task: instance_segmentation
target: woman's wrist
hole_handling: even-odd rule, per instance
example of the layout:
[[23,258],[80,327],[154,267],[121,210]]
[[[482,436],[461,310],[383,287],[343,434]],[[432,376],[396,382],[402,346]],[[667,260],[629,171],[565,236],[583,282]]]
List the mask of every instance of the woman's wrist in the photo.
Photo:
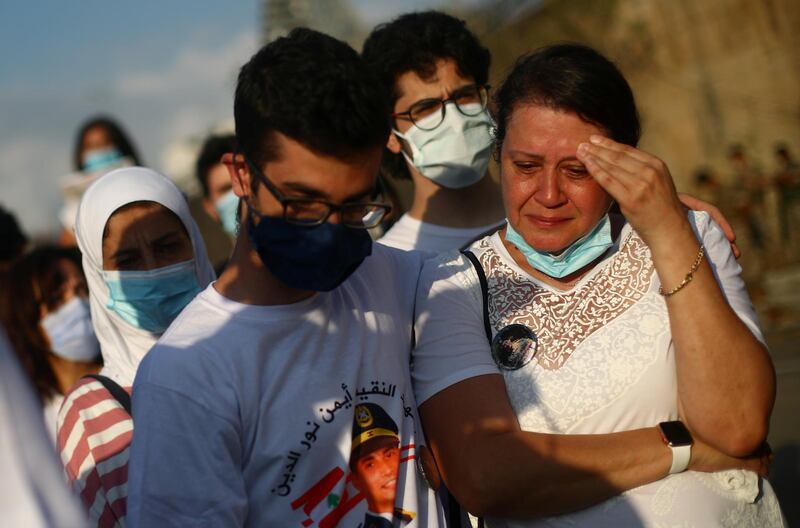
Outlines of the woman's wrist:
[[682,281],[674,287],[665,289],[663,285],[659,287],[659,293],[665,297],[670,297],[677,293],[689,284],[693,279],[695,274],[698,270],[705,256],[705,247],[701,244],[697,255],[688,272]]
[[675,229],[671,238],[654,244],[648,244],[653,262],[661,284],[661,288],[665,293],[679,290],[689,286],[694,278],[701,273],[706,260],[702,246],[687,221],[685,228]]
[[656,223],[649,229],[638,229],[633,225],[637,232],[650,249],[653,260],[663,259],[674,253],[677,245],[696,243],[696,237],[684,209],[682,207],[680,212],[676,211],[660,217]]
[[650,234],[642,237],[650,250],[652,259],[657,268],[664,265],[676,264],[680,265],[684,259],[682,254],[690,255],[686,268],[690,265],[699,248],[699,242],[687,218],[684,217],[676,221],[665,220],[659,228],[657,233]]

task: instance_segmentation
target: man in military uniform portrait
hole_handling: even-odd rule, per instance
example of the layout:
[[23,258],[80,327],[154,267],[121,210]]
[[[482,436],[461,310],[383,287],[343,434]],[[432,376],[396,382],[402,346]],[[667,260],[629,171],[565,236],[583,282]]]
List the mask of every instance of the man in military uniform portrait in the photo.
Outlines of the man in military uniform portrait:
[[352,436],[351,453],[349,465],[352,473],[352,483],[366,498],[368,506],[362,528],[389,528],[395,526],[404,526],[414,519],[414,514],[394,507],[400,460],[400,450],[398,428],[395,422],[379,405],[372,403],[362,403],[355,408]]

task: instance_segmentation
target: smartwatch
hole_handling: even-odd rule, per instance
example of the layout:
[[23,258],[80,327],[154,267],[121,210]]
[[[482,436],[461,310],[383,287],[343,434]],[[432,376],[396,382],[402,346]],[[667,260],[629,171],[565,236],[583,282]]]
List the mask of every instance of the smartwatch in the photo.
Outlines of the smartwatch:
[[658,427],[664,442],[672,451],[672,463],[668,474],[673,474],[682,472],[686,470],[689,464],[691,457],[691,448],[693,440],[690,432],[681,421],[669,421],[659,423]]

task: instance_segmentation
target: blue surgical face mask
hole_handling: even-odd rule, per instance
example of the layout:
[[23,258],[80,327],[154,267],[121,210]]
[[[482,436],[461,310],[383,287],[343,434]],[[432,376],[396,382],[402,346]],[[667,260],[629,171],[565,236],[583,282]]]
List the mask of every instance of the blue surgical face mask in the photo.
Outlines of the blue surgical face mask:
[[215,204],[215,207],[219,215],[220,221],[225,232],[229,234],[232,237],[236,237],[237,233],[237,215],[239,199],[231,189],[230,191],[217,200]]
[[102,275],[109,289],[109,298],[107,307],[132,326],[156,334],[162,334],[182,310],[200,291],[195,270],[194,259],[157,269],[138,271],[103,271]]
[[367,231],[325,222],[315,227],[305,227],[288,223],[282,218],[259,215],[260,219],[257,227],[252,220],[252,216],[248,217],[247,226],[249,239],[267,269],[279,280],[292,288],[309,291],[329,291],[337,287],[354,272],[367,256],[371,255],[372,241]]
[[100,149],[90,150],[84,153],[82,161],[82,171],[86,173],[92,173],[116,167],[123,157],[122,153],[114,147]]
[[595,227],[588,234],[574,242],[568,247],[557,255],[537,250],[529,245],[519,233],[508,223],[506,229],[506,240],[515,245],[526,258],[527,262],[534,268],[552,277],[562,278],[581,269],[603,255],[613,243],[611,235],[611,226],[609,217],[606,213]]
[[99,343],[95,334],[90,315],[90,310],[87,300],[79,297],[75,297],[42,319],[41,324],[50,341],[52,353],[60,357],[75,362],[89,362],[97,358],[100,352]]
[[[493,126],[492,119],[485,110],[474,116],[463,115],[452,103],[447,103],[445,110],[445,117],[441,124],[432,130],[426,130],[414,125],[404,133],[394,130],[393,133],[407,142],[412,152],[411,158],[403,150],[402,155],[425,177],[446,188],[459,189],[475,184],[486,175],[490,158],[492,141],[490,132]],[[435,121],[439,119],[437,114],[425,118],[421,123],[427,120]]]

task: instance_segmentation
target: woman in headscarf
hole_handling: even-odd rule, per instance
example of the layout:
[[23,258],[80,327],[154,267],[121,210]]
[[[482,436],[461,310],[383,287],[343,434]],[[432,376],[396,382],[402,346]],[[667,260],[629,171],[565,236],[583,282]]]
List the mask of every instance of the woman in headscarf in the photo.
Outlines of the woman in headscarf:
[[214,277],[201,236],[190,214],[185,198],[175,185],[162,175],[141,166],[114,170],[93,184],[84,195],[77,214],[75,233],[83,258],[83,268],[88,283],[92,318],[105,364],[99,378],[82,380],[67,396],[58,418],[58,448],[68,476],[89,511],[90,520],[97,526],[114,526],[125,517],[128,452],[133,426],[129,411],[129,394],[139,362],[180,312]]

